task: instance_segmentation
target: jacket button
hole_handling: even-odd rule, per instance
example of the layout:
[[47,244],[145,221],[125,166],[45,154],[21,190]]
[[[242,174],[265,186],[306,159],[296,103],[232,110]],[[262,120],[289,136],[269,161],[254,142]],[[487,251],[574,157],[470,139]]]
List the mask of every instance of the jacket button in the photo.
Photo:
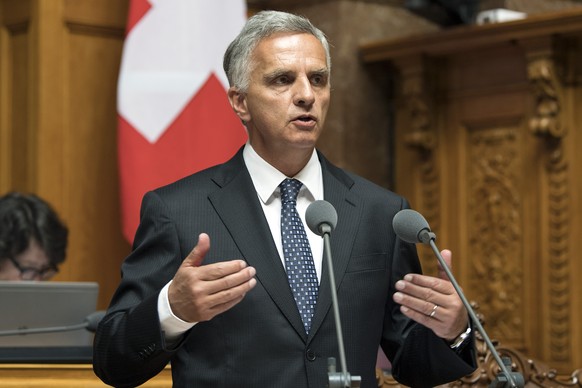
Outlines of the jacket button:
[[308,361],[315,361],[316,359],[316,357],[315,352],[310,349],[307,349],[306,353],[306,357]]

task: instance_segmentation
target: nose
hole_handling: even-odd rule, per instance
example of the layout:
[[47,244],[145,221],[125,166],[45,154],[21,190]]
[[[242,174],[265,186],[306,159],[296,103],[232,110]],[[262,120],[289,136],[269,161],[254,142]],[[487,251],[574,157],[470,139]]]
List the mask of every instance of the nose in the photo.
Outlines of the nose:
[[309,106],[313,104],[315,100],[315,94],[313,90],[313,87],[310,81],[307,77],[301,77],[296,80],[294,87],[294,104],[300,106]]

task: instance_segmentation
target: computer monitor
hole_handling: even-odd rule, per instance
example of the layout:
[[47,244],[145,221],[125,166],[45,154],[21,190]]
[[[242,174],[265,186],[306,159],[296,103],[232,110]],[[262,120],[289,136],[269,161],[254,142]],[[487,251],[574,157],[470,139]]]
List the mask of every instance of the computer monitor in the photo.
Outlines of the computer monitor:
[[[99,288],[98,284],[94,282],[18,281],[0,281],[0,361],[12,357],[19,359],[21,354],[33,358],[46,358],[43,353],[48,355],[61,354],[66,350],[77,349],[83,349],[84,354],[90,354],[94,334],[82,326],[88,316],[95,312]],[[35,334],[19,334],[3,335],[14,330],[25,331],[29,329],[46,329],[51,331],[54,327],[54,332]],[[80,327],[74,330],[62,330],[70,327]]]

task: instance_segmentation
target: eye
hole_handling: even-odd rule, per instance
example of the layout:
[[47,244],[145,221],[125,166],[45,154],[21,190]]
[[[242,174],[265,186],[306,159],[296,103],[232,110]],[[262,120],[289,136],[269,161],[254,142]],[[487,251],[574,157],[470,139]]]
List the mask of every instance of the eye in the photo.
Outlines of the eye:
[[313,85],[320,86],[325,85],[327,82],[327,77],[323,74],[316,74],[311,77],[311,81]]
[[280,75],[274,79],[273,83],[279,85],[286,85],[292,82],[292,80],[290,76],[288,75]]

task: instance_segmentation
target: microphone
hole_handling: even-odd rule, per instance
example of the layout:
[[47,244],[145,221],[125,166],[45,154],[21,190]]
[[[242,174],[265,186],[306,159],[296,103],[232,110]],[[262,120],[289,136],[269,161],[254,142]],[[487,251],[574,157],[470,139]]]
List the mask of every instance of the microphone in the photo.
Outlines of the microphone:
[[[493,382],[489,387],[505,387],[505,382],[509,382],[511,387],[520,388],[524,388],[524,380],[522,375],[518,372],[512,373],[507,369],[506,363],[502,360],[488,336],[463,292],[441,254],[435,243],[436,235],[431,231],[428,223],[424,217],[419,213],[411,209],[403,209],[396,214],[393,219],[393,228],[398,237],[404,241],[410,243],[421,243],[430,245],[439,262],[463,303],[468,312],[473,323],[478,330],[482,335],[488,348],[495,359],[507,381],[503,381]],[[501,377],[497,376],[496,380]]]
[[75,325],[62,326],[38,328],[22,328],[11,330],[0,331],[0,337],[5,336],[25,335],[34,334],[50,333],[70,331],[85,329],[93,333],[95,332],[99,323],[105,315],[105,311],[97,311],[88,315],[83,322]]
[[312,232],[324,238],[324,248],[325,256],[328,266],[329,277],[331,289],[332,300],[340,358],[342,373],[336,373],[336,367],[335,358],[331,357],[328,360],[328,368],[329,388],[338,388],[347,387],[360,388],[361,376],[351,376],[347,370],[347,366],[341,324],[332,259],[331,255],[330,238],[330,234],[336,227],[338,218],[336,210],[329,202],[322,200],[317,200],[310,204],[306,210],[305,221]]
[[104,317],[106,313],[106,311],[101,310],[90,314],[85,318],[85,323],[87,323],[86,329],[91,333],[95,333],[99,324],[102,320]]
[[338,217],[335,208],[329,202],[322,200],[317,200],[310,204],[306,210],[305,219],[308,226],[312,232],[322,237],[326,234],[328,234],[332,232],[337,224]]
[[396,214],[393,219],[393,228],[398,237],[409,243],[421,243],[426,244],[432,239],[436,239],[436,235],[432,233],[428,224],[424,217],[417,212],[411,209],[403,209]]

